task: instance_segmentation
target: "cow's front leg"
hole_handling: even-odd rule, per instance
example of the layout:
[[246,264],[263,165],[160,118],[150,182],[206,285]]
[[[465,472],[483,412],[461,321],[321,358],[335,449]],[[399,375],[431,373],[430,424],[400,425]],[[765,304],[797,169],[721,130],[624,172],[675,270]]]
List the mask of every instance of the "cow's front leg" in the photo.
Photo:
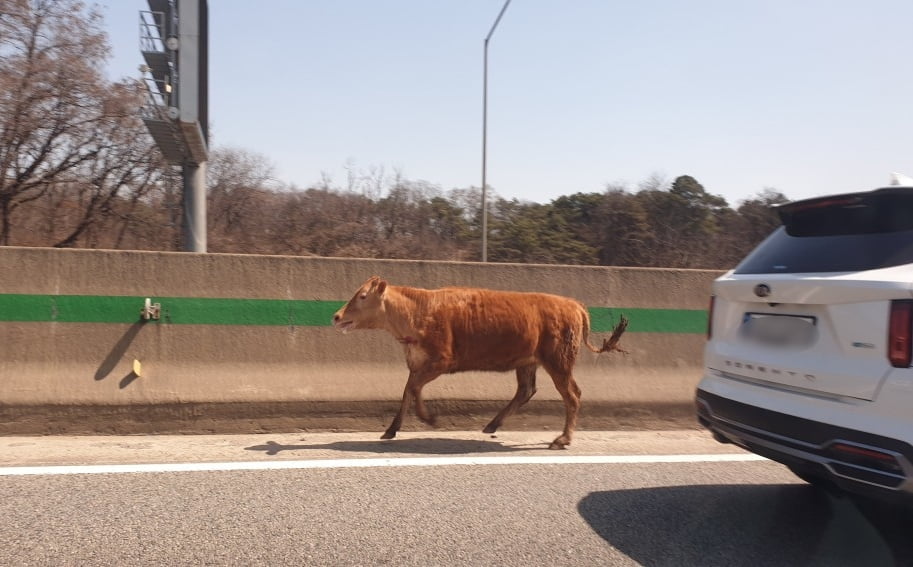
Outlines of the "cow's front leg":
[[[413,396],[411,387],[408,381],[404,391],[400,408],[393,421],[381,437],[381,439],[393,439],[400,428],[402,424],[403,418],[408,409],[411,404]],[[411,380],[411,373],[410,375],[410,382]]]
[[436,426],[436,416],[427,410],[423,397],[423,390],[424,386],[435,379],[440,376],[440,371],[424,370],[413,373],[410,377],[410,382],[412,385],[412,393],[415,403],[416,414],[422,421],[431,426]]
[[440,372],[428,370],[420,370],[410,372],[404,392],[400,409],[393,421],[382,437],[382,439],[393,439],[401,426],[405,414],[414,400],[415,404],[416,414],[422,421],[434,427],[436,420],[435,416],[428,411],[424,403],[422,392],[423,387],[428,383],[440,376]]

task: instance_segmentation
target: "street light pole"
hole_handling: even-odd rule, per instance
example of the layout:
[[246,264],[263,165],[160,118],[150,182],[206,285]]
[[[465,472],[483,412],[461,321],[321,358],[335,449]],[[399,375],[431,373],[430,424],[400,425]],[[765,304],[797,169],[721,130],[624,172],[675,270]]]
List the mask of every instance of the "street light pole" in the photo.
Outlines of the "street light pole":
[[488,47],[489,41],[508,6],[511,0],[506,0],[501,10],[484,40],[483,88],[483,113],[482,136],[482,185],[481,189],[482,225],[482,245],[481,258],[482,262],[487,262],[487,241],[488,237],[487,218],[487,212],[488,208],[487,203],[487,97],[488,75]]

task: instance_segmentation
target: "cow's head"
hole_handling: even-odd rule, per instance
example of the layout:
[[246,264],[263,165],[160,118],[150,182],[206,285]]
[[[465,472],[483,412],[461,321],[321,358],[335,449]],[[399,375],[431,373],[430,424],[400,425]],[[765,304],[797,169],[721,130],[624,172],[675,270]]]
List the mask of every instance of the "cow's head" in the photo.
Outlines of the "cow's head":
[[383,327],[385,313],[383,299],[387,286],[387,282],[378,276],[371,276],[358,290],[349,302],[333,315],[333,326],[344,333],[357,329],[377,329]]

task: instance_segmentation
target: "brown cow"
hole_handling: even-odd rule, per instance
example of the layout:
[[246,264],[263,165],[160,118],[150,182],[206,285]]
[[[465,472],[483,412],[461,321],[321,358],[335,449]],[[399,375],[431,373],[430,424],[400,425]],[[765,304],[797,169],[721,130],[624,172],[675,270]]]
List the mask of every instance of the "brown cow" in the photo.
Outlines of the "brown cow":
[[526,293],[455,287],[433,290],[391,285],[374,275],[364,283],[349,302],[333,315],[334,326],[343,332],[360,329],[384,329],[403,344],[409,373],[400,409],[381,439],[392,439],[400,428],[405,414],[414,398],[416,413],[421,420],[433,426],[435,419],[426,409],[422,396],[422,387],[442,374],[464,371],[516,371],[518,384],[515,396],[484,429],[485,433],[494,433],[506,418],[535,394],[535,372],[541,364],[551,377],[565,404],[566,418],[564,432],[551,443],[550,449],[563,449],[570,443],[576,424],[581,392],[573,377],[572,372],[581,342],[594,352],[621,351],[617,344],[627,325],[624,316],[600,349],[590,345],[588,339],[590,320],[588,311],[580,302],[566,297],[542,293]]

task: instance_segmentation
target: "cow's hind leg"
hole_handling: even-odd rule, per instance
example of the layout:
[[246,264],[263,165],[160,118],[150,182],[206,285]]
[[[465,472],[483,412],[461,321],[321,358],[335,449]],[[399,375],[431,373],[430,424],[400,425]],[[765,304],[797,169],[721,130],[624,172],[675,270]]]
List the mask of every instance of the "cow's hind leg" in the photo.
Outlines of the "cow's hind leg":
[[517,389],[515,395],[512,399],[494,418],[483,430],[484,433],[494,433],[500,428],[506,418],[512,414],[520,407],[529,401],[536,392],[536,387],[535,383],[537,364],[523,366],[516,369],[517,381]]
[[553,380],[556,388],[562,397],[566,410],[566,417],[565,426],[562,434],[553,441],[548,448],[552,449],[563,449],[571,443],[572,438],[576,425],[580,404],[581,391],[579,387],[576,383],[571,372],[553,369],[547,369]]
[[390,439],[394,438],[401,427],[403,419],[414,399],[416,406],[416,413],[421,420],[432,425],[436,419],[427,411],[422,398],[422,389],[424,385],[438,377],[440,373],[426,373],[411,371],[405,387],[400,408],[391,424],[380,439]]

